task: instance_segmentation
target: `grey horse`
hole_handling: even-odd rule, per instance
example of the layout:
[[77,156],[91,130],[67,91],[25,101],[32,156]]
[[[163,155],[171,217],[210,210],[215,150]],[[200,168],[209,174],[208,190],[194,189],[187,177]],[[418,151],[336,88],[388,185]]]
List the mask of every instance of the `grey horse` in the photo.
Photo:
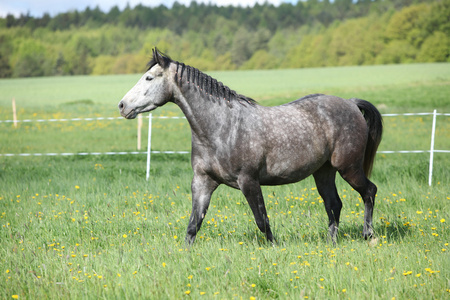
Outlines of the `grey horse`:
[[324,202],[329,221],[329,235],[335,243],[342,204],[335,185],[336,171],[361,195],[365,205],[363,235],[366,239],[373,235],[372,220],[374,203],[377,187],[368,179],[381,138],[383,129],[381,114],[370,102],[354,98],[348,100],[333,96],[318,94],[306,96],[290,103],[273,107],[263,107],[252,99],[239,94],[195,68],[173,60],[155,48],[147,71],[131,90],[125,95],[118,105],[122,116],[132,120],[137,114],[154,110],[170,101],[179,106],[190,124],[192,136],[192,146],[191,161],[194,174],[192,182],[192,211],[187,229],[186,242],[192,245],[207,212],[212,194],[221,183],[242,191],[254,215],[257,226],[266,236],[269,241],[274,242],[260,185],[279,185],[297,182],[313,174],[318,191]]

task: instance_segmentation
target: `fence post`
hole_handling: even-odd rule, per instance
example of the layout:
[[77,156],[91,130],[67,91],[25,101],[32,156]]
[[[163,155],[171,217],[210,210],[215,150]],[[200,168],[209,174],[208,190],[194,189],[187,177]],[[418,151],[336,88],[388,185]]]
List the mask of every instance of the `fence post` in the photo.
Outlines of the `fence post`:
[[15,98],[12,98],[12,105],[13,115],[13,119],[14,127],[17,128],[17,116],[16,105]]
[[141,150],[141,135],[142,123],[143,123],[142,119],[142,115],[140,113],[138,116],[137,133],[137,150]]
[[149,116],[149,123],[148,136],[147,155],[147,162],[146,179],[148,182],[150,174],[150,169],[151,151],[151,141],[152,123],[152,113],[150,113]]
[[430,153],[429,172],[429,186],[433,185],[432,184],[433,163],[434,155],[434,144],[435,136],[436,118],[436,108],[433,113],[433,120],[432,127],[431,140]]

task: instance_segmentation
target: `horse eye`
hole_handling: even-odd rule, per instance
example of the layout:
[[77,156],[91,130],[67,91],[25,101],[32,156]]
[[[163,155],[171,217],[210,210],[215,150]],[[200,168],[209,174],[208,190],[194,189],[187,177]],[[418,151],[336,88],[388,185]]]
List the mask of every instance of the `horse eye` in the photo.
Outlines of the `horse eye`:
[[146,79],[146,81],[150,81],[154,79],[153,78],[149,76],[147,76]]

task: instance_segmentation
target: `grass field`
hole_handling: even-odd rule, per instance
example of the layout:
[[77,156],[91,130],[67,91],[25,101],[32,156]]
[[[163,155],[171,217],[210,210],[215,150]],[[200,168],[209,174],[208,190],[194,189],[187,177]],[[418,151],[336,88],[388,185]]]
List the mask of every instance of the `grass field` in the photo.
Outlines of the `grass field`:
[[[418,154],[378,154],[372,178],[379,188],[374,213],[375,237],[368,242],[361,238],[364,206],[358,194],[339,178],[338,190],[344,204],[338,242],[335,246],[326,242],[327,216],[311,177],[294,185],[262,188],[278,245],[269,245],[258,230],[246,201],[240,192],[222,186],[214,193],[209,211],[194,247],[186,250],[184,236],[191,208],[190,182],[192,175],[189,155],[153,155],[150,181],[145,180],[145,155],[45,157],[0,157],[0,298],[58,298],[178,299],[182,298],[253,299],[279,298],[284,299],[445,299],[450,297],[450,187],[450,154],[435,153],[433,185],[428,187],[428,153]],[[377,105],[382,113],[399,112],[450,112],[450,64],[426,64],[268,71],[216,72],[211,74],[239,92],[261,101],[263,105],[281,104],[309,93],[323,92],[348,98],[355,97],[366,99]],[[118,116],[116,104],[138,78],[138,74],[118,76],[42,78],[0,80],[0,120],[11,119],[11,97],[17,100],[19,119],[37,119]],[[124,120],[109,121],[20,123],[17,129],[10,123],[0,123],[0,153],[95,152],[136,150],[136,122]],[[432,116],[385,117],[385,133],[379,150],[429,150]],[[152,132],[153,150],[190,150],[189,129],[186,120],[164,120],[154,119]],[[438,116],[435,149],[450,150],[450,125],[448,117]],[[169,104],[153,115],[182,115],[177,107]]]

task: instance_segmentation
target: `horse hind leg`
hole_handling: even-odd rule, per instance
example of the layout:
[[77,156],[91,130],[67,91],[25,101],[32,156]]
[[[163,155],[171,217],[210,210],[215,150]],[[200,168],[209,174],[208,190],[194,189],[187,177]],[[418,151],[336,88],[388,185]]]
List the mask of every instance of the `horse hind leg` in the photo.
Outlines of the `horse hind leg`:
[[376,185],[369,180],[366,176],[361,165],[360,167],[352,167],[345,169],[339,171],[340,175],[360,194],[364,202],[365,206],[363,236],[366,239],[372,237],[374,233],[372,224],[373,212],[375,202],[375,198],[377,190]]
[[329,220],[328,230],[331,241],[335,244],[337,236],[340,217],[340,213],[342,208],[342,202],[337,192],[335,181],[336,169],[333,168],[329,162],[328,162],[313,174],[318,191],[324,202],[325,207]]

